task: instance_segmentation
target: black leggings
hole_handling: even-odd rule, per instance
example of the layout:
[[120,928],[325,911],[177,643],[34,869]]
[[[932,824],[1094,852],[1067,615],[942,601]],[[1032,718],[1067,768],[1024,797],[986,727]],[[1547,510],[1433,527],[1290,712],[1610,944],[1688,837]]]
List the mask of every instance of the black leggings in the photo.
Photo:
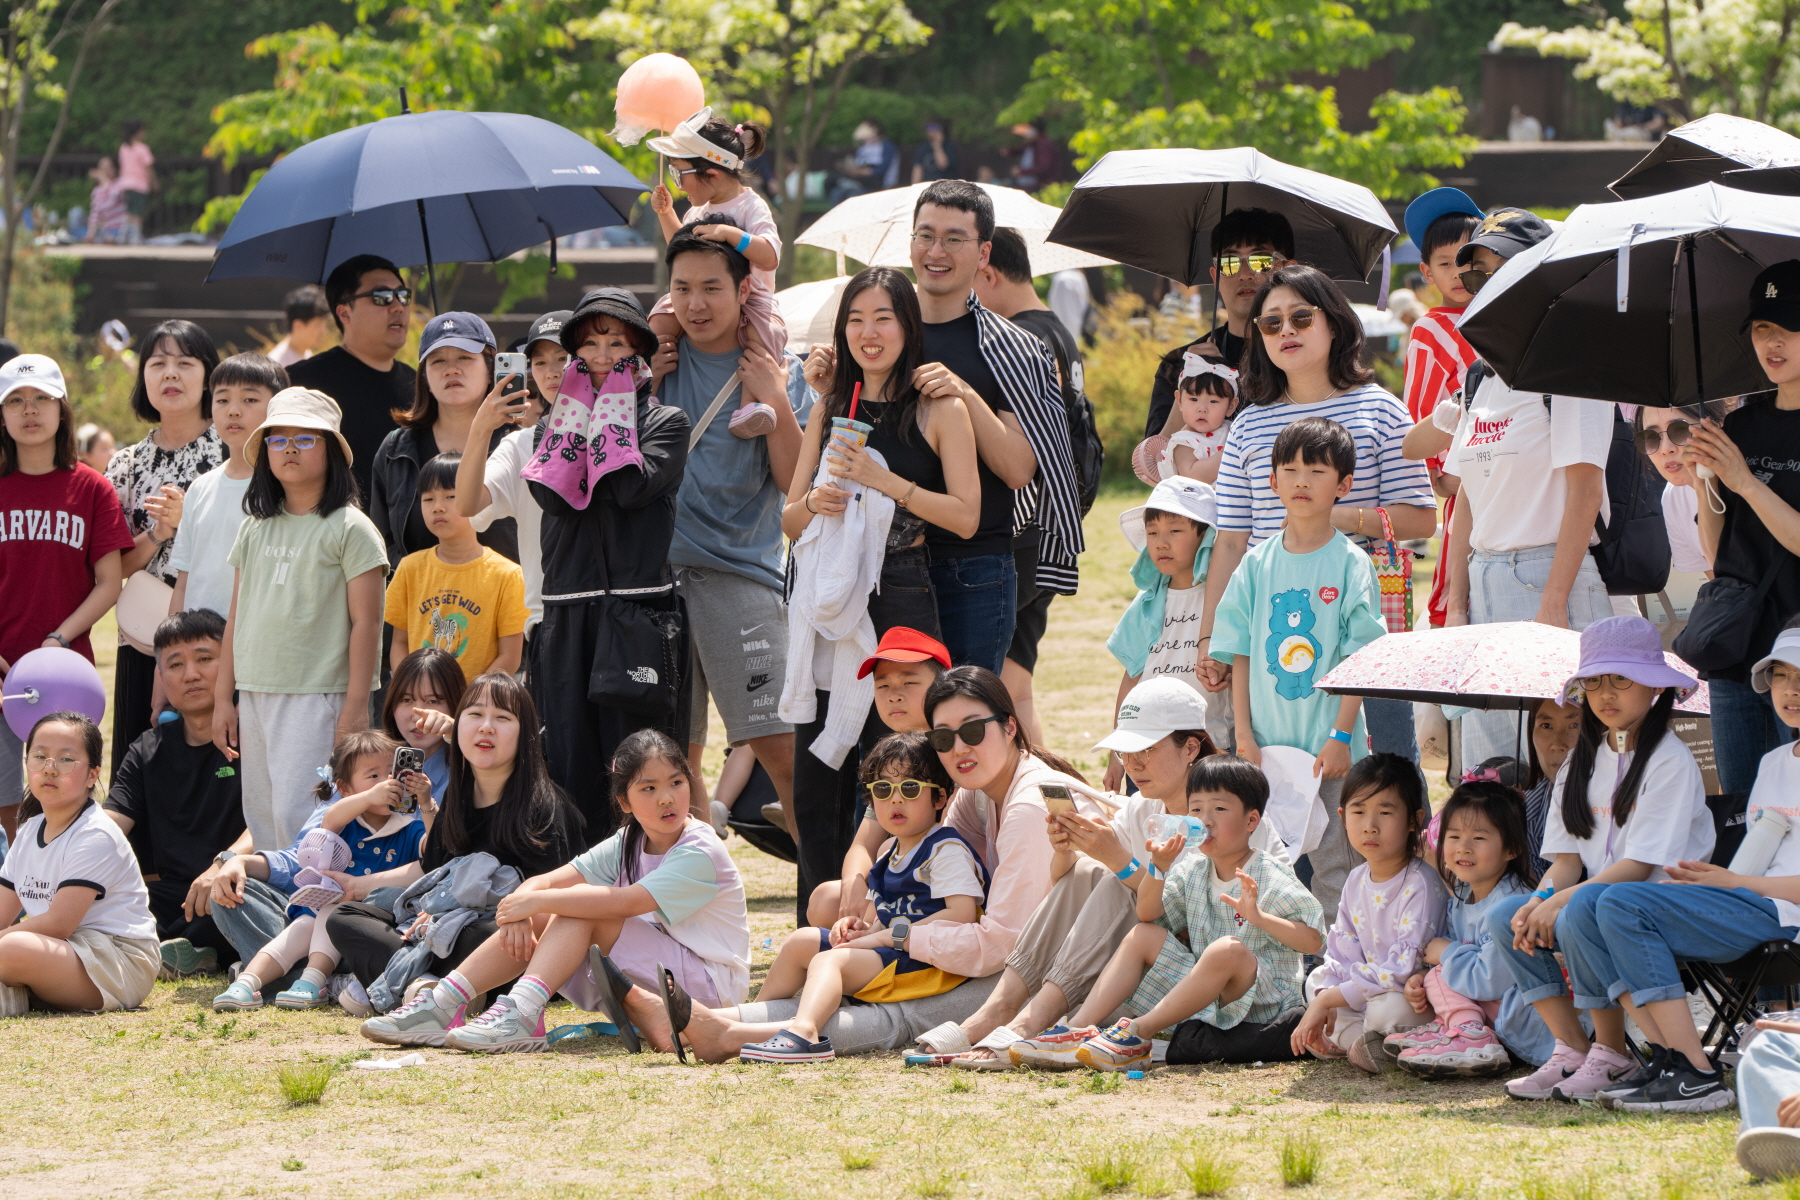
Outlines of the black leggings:
[[[345,902],[327,920],[328,934],[341,956],[339,970],[352,972],[366,989],[383,975],[393,954],[404,944],[391,909],[367,902]],[[476,920],[465,927],[458,937],[449,956],[434,958],[428,968],[429,972],[440,976],[454,969],[498,930],[493,920]]]

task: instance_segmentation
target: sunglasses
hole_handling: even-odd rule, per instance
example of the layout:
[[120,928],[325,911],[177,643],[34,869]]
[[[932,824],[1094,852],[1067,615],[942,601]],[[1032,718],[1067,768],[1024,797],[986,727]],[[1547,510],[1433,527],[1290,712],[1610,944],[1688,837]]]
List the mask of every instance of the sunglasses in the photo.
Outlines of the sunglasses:
[[1677,447],[1685,445],[1690,441],[1695,427],[1694,423],[1678,419],[1670,422],[1666,429],[1644,428],[1634,436],[1639,449],[1647,455],[1656,453],[1660,448],[1665,436],[1670,444]]
[[927,733],[927,740],[932,750],[941,754],[953,751],[957,738],[965,745],[972,748],[981,744],[987,734],[986,723],[1006,720],[1001,714],[984,718],[972,719],[957,728],[934,728]]
[[403,305],[409,303],[413,293],[411,289],[405,287],[397,288],[383,287],[364,292],[356,293],[349,298],[352,303],[357,299],[368,298],[377,307],[387,307],[397,302]]
[[878,780],[868,783],[867,788],[869,794],[874,800],[884,802],[892,798],[896,790],[904,800],[916,800],[923,794],[937,790],[937,785],[924,781],[909,778],[898,781]]
[[1459,273],[1458,277],[1465,289],[1472,295],[1478,293],[1485,284],[1492,276],[1492,272],[1476,269],[1469,269]]
[[1221,275],[1230,276],[1238,274],[1247,266],[1250,271],[1256,274],[1263,274],[1272,269],[1278,257],[1270,253],[1252,253],[1243,255],[1233,254],[1221,254],[1217,261]]
[[1586,677],[1579,680],[1580,686],[1584,691],[1591,692],[1598,690],[1603,686],[1608,686],[1614,690],[1621,691],[1628,690],[1637,685],[1635,681],[1626,676],[1619,674],[1609,674],[1593,677]]
[[290,437],[285,435],[271,435],[265,439],[265,444],[271,451],[280,452],[290,447],[302,452],[309,451],[322,444],[322,437],[311,434],[303,434]]
[[1272,337],[1280,334],[1289,322],[1296,333],[1305,331],[1313,324],[1315,317],[1315,310],[1303,307],[1284,314],[1267,314],[1256,317],[1256,324],[1264,335]]

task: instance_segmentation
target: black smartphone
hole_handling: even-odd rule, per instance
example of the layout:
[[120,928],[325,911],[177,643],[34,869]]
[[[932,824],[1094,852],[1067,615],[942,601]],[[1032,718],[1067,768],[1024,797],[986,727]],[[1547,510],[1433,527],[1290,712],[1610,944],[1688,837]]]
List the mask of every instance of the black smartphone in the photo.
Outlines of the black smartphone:
[[[404,773],[408,772],[421,773],[424,763],[424,751],[411,747],[399,747],[394,754],[391,777],[404,782]],[[417,809],[417,799],[409,792],[403,790],[399,803],[395,807],[395,811],[403,813],[414,813]]]

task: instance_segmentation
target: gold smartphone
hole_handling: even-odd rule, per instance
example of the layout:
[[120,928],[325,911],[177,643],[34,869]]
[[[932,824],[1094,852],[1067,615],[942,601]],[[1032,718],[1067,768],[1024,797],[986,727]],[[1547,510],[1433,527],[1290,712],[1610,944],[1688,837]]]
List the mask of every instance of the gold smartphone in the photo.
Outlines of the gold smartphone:
[[1059,784],[1042,784],[1039,789],[1050,815],[1054,816],[1074,812],[1075,806],[1071,791],[1068,786]]

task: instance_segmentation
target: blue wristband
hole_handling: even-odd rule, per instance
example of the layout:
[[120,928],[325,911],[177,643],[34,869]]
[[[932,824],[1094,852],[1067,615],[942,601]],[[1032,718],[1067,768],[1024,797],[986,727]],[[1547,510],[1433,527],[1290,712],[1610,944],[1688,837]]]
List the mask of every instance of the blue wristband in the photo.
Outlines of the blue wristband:
[[1134,857],[1127,866],[1114,873],[1115,877],[1121,881],[1128,880],[1141,866],[1140,862]]
[[736,250],[741,254],[745,253],[751,244],[753,239],[749,233],[744,232],[736,246]]
[[1348,732],[1332,729],[1327,736],[1332,740],[1337,741],[1347,746],[1352,743],[1352,735]]
[[1548,884],[1538,890],[1532,893],[1532,897],[1541,900],[1550,899],[1554,893],[1555,889],[1553,884]]
[[1167,877],[1167,872],[1159,868],[1152,862],[1147,868],[1149,876],[1152,880],[1165,880]]

